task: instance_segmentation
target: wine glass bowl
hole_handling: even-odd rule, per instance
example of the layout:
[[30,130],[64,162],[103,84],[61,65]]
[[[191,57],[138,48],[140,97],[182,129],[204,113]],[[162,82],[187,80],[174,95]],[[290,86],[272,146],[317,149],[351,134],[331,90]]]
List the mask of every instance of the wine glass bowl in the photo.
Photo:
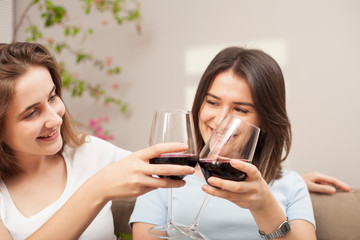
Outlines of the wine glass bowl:
[[[179,142],[186,143],[188,146],[187,150],[182,152],[177,152],[162,154],[149,160],[149,164],[168,164],[185,165],[195,167],[198,161],[198,154],[196,146],[193,119],[190,111],[165,109],[155,111],[149,141],[149,146],[161,143]],[[178,239],[184,235],[180,228],[181,225],[174,223],[172,217],[172,189],[170,189],[168,199],[168,212],[167,223],[164,225],[157,225],[150,228],[148,232],[153,236],[163,239]],[[161,175],[160,178],[168,178],[176,180],[180,180],[184,178],[184,175],[175,175],[165,176]]]
[[[217,159],[202,159],[199,163],[200,167],[202,170],[203,175],[206,181],[209,185],[212,185],[208,182],[208,178],[212,177],[216,177],[228,180],[239,181],[243,181],[247,178],[247,174],[237,169],[233,168],[230,164],[230,160],[231,159],[218,157]],[[247,160],[240,160],[246,162],[250,162]]]
[[199,157],[199,164],[206,182],[210,176],[212,176],[228,180],[237,181],[244,181],[247,177],[246,173],[234,168],[230,164],[231,159],[251,163],[253,157],[260,132],[259,128],[238,118],[227,115],[219,125],[201,151]]
[[[232,167],[229,161],[233,160],[251,162],[254,155],[258,138],[260,134],[260,129],[253,125],[231,115],[227,115],[215,130],[199,154],[199,165],[206,181],[210,185],[207,178],[216,177],[228,180],[237,181],[245,181],[247,176],[246,173]],[[208,239],[205,234],[201,233],[198,228],[200,218],[204,211],[209,200],[209,195],[206,196],[192,225],[183,227],[180,229],[187,234],[189,239],[204,240]]]
[[[188,153],[171,153],[169,154],[162,154],[159,156],[151,159],[148,161],[152,164],[168,164],[185,165],[193,167],[197,166],[196,165],[198,160],[198,156],[194,154]],[[186,176],[184,175],[173,175],[167,176],[159,175],[159,177],[164,178],[168,178],[176,180],[181,180]]]

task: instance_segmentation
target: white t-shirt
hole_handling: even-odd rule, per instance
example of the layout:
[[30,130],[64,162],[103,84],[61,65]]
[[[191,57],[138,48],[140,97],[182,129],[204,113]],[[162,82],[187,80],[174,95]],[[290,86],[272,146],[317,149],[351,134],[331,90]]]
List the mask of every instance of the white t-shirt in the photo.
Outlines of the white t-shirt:
[[[3,223],[10,233],[13,239],[24,239],[33,233],[57,212],[80,186],[90,177],[103,168],[113,162],[118,161],[131,153],[101,139],[95,137],[89,136],[85,144],[77,148],[71,148],[65,145],[63,156],[65,160],[67,171],[67,182],[63,193],[56,201],[33,216],[26,217],[16,208],[6,187],[3,181],[0,181],[0,216]],[[115,239],[114,232],[113,219],[111,209],[111,202],[108,202],[82,235],[79,239]],[[81,218],[81,216],[72,216],[75,218]]]
[[[246,240],[261,239],[254,219],[248,209],[241,208],[233,203],[227,200],[209,195],[210,200],[199,222],[199,230],[212,240],[237,240],[242,239]],[[296,219],[301,219],[311,222],[315,227],[312,205],[307,187],[300,175],[293,171],[283,170],[283,175],[281,179],[276,180],[269,186],[272,192],[290,221]],[[189,226],[194,221],[206,194],[201,190],[201,186],[207,183],[195,175],[185,176],[186,184],[184,187],[173,189],[173,222]],[[162,225],[166,223],[167,219],[168,195],[166,189],[156,189],[137,198],[135,207],[130,219],[130,224],[136,222],[143,222],[158,225]]]

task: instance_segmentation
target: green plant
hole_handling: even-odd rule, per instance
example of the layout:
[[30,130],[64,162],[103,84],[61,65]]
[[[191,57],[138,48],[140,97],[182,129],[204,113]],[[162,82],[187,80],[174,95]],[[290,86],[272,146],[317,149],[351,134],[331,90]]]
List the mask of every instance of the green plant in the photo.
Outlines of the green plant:
[[[84,26],[84,24],[74,22],[68,15],[67,9],[65,5],[68,1],[60,2],[64,5],[56,5],[53,0],[34,0],[26,6],[17,23],[14,30],[13,41],[17,40],[17,35],[23,25],[27,34],[26,41],[42,43],[54,53],[58,59],[60,72],[63,83],[63,89],[70,92],[72,97],[82,97],[85,92],[88,92],[90,96],[102,102],[106,105],[113,104],[118,107],[120,112],[124,113],[127,108],[127,103],[118,98],[111,95],[104,86],[102,82],[97,82],[92,79],[82,79],[75,73],[68,70],[67,65],[70,61],[61,61],[58,57],[66,51],[74,58],[71,61],[77,64],[88,64],[93,68],[104,73],[108,78],[120,74],[121,67],[112,63],[112,58],[109,56],[104,59],[100,59],[94,56],[88,51],[84,51],[76,48],[74,43],[76,40],[82,43],[90,38],[94,32],[93,28]],[[81,2],[81,9],[86,16],[91,17],[91,13],[96,11],[103,14],[110,14],[115,22],[120,25],[126,22],[134,22],[138,33],[141,33],[140,18],[140,4],[135,0],[77,0]],[[37,7],[41,24],[34,24],[28,13]],[[57,33],[62,31],[63,39],[53,36],[51,32],[46,30],[55,29]],[[113,84],[113,89],[116,89],[117,84]]]
[[133,238],[132,239],[132,234],[120,233],[119,237],[118,235],[118,240],[132,240]]

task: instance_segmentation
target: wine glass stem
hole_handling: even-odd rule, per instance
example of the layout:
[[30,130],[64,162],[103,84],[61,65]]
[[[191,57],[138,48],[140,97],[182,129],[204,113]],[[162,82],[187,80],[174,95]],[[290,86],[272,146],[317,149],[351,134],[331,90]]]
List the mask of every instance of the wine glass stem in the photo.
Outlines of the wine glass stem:
[[173,193],[173,189],[171,188],[169,189],[168,200],[169,203],[168,208],[168,213],[167,220],[168,224],[172,225],[172,220],[173,222],[172,215],[172,207]]
[[190,228],[193,230],[196,230],[199,224],[199,221],[204,211],[205,210],[210,198],[208,194],[206,194],[202,204],[196,217],[193,223]]

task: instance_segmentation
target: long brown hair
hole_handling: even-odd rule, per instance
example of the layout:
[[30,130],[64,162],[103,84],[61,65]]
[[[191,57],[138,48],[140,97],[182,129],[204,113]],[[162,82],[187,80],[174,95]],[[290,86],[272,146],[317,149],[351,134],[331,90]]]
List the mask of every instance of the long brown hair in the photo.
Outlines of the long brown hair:
[[199,83],[193,104],[192,110],[194,121],[196,137],[199,151],[205,144],[199,129],[199,118],[200,110],[206,95],[212,83],[218,74],[227,70],[231,69],[234,73],[243,78],[248,82],[256,111],[261,121],[261,132],[253,160],[253,164],[258,168],[264,178],[268,183],[273,180],[281,177],[281,164],[287,157],[290,151],[292,134],[291,129],[291,125],[286,112],[286,99],[284,78],[281,69],[274,59],[267,54],[260,50],[254,49],[246,49],[238,47],[230,47],[219,52],[211,62],[205,71]]
[[[5,44],[0,44],[0,132],[4,133],[4,123],[11,104],[14,93],[14,87],[16,83],[16,80],[27,72],[31,66],[40,66],[46,68],[49,72],[56,87],[56,93],[62,100],[62,84],[56,61],[52,54],[44,47],[42,45],[34,43],[16,42],[17,43]],[[21,171],[13,154],[12,150],[5,142],[1,133],[0,135],[0,178],[12,176]],[[72,121],[67,110],[66,110],[63,118],[63,122],[61,128],[61,135],[63,139],[63,147],[57,154],[61,154],[65,144],[72,146],[79,146],[83,144],[85,140],[85,134],[79,134],[75,129]]]

